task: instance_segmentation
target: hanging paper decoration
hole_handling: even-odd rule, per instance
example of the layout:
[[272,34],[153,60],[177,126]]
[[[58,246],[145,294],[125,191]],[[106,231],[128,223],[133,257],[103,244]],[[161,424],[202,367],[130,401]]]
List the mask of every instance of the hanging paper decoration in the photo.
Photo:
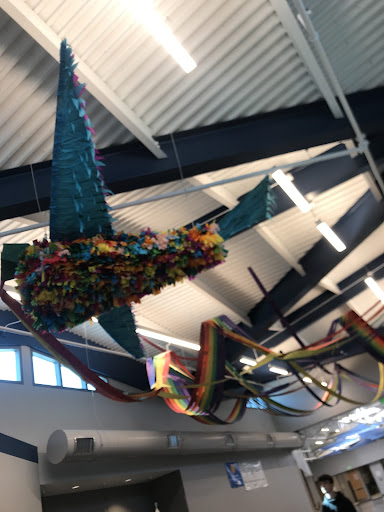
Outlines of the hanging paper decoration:
[[[94,316],[102,315],[100,325],[126,350],[137,357],[144,355],[135,331],[133,314],[129,309],[132,303],[137,303],[145,295],[159,293],[164,286],[177,283],[185,278],[192,278],[204,270],[210,269],[225,260],[226,252],[222,246],[223,240],[216,232],[217,225],[196,226],[189,230],[183,228],[160,233],[148,229],[138,234],[114,233],[105,197],[111,192],[106,188],[101,171],[102,162],[92,140],[94,131],[85,110],[86,103],[82,96],[85,86],[79,83],[74,71],[76,67],[71,49],[64,39],[60,51],[60,67],[51,184],[50,229],[51,240],[36,241],[22,251],[17,265],[14,255],[22,250],[8,246],[3,256],[5,279],[16,277],[24,311],[32,318],[34,327],[43,331],[58,332],[78,325]],[[118,314],[113,308],[123,308]]]
[[224,261],[226,253],[222,245],[222,239],[209,225],[200,228],[196,226],[189,231],[183,228],[165,233],[157,233],[148,229],[137,235],[120,233],[107,239],[100,235],[89,238],[81,238],[70,242],[36,241],[25,250],[16,271],[16,278],[24,309],[34,320],[34,326],[50,332],[57,332],[77,325],[92,317],[108,312],[114,307],[120,307],[139,302],[142,296],[159,293],[164,286],[174,284],[186,278],[192,278],[202,271],[213,267]]
[[90,237],[100,234],[110,237],[113,233],[111,221],[104,195],[112,194],[105,186],[101,171],[102,162],[95,148],[92,138],[94,130],[85,109],[86,103],[82,96],[86,86],[79,83],[75,71],[76,65],[71,47],[63,39],[60,50],[60,61],[55,132],[55,139],[53,152],[51,184],[50,219],[50,239],[56,241],[63,241],[74,240],[81,237]]
[[238,205],[223,216],[218,222],[220,229],[220,233],[224,240],[228,239],[255,225],[272,217],[275,203],[271,187],[272,180],[267,175],[256,187],[245,195],[240,201]]

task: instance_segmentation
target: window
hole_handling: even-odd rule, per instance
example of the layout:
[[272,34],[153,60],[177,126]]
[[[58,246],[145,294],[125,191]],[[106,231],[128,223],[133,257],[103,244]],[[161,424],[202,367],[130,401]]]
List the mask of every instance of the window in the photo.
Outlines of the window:
[[[73,389],[79,389],[92,391],[96,390],[94,386],[84,381],[74,372],[70,369],[56,361],[55,359],[45,355],[33,352],[32,357],[33,365],[34,383],[36,384],[52,386],[56,386]],[[101,379],[107,382],[106,378],[100,376]]]
[[2,348],[0,351],[0,380],[6,381],[17,382],[21,382],[21,373],[20,356],[20,352],[18,348]]
[[34,383],[37,384],[55,386],[61,386],[60,366],[58,362],[52,358],[46,356],[38,353],[33,353],[32,359],[33,363],[33,367]]

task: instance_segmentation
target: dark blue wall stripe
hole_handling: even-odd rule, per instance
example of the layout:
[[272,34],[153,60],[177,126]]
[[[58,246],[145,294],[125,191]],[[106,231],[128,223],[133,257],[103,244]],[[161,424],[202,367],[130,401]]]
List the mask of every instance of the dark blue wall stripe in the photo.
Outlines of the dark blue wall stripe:
[[38,456],[37,447],[14,438],[4,434],[0,433],[0,453],[2,453],[19,458],[36,463],[38,463]]

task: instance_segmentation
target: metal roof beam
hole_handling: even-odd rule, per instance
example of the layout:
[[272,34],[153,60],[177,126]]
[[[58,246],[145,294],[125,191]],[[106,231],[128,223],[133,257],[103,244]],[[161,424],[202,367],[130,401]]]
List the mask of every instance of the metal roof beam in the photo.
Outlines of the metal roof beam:
[[326,101],[328,106],[335,118],[342,118],[344,115],[338,103],[334,92],[322,68],[316,59],[309,44],[302,31],[287,1],[285,0],[270,0],[271,4],[274,9],[298,53],[301,57],[319,90]]
[[[162,150],[158,142],[153,138],[149,128],[135,112],[95,73],[89,68],[85,62],[76,57],[78,63],[77,70],[79,75],[86,83],[88,91],[117,119],[157,158],[165,158],[166,154]],[[28,5],[27,3],[21,0],[2,0],[1,4],[1,8],[18,24],[57,61],[59,61],[60,38]]]
[[[256,160],[337,141],[349,139],[353,134],[349,123],[344,119],[333,119],[323,101],[289,109],[218,124],[200,129],[177,133],[174,137],[183,172],[185,178]],[[114,147],[101,151],[106,165],[105,177],[108,185],[114,193],[119,193],[168,182],[180,179],[179,167],[174,152],[170,136],[161,137],[161,146],[168,155],[166,159],[156,159],[143,147],[135,141],[120,147]],[[34,193],[30,165],[25,165],[16,169],[4,170],[0,174],[0,220],[30,214],[38,211]],[[383,87],[353,95],[349,98],[360,123],[370,138],[372,152],[379,158],[384,152],[382,120],[384,116]],[[304,195],[308,189],[314,192],[323,190],[323,171],[332,185],[325,188],[330,188],[361,172],[361,166],[354,165],[355,171],[348,167],[349,158],[338,159],[337,172],[327,173],[330,163],[319,164],[320,174],[309,173],[311,178],[299,186]],[[41,209],[49,209],[51,162],[43,162],[33,165],[34,173]],[[288,198],[284,204],[291,204]],[[377,133],[377,140],[372,136]]]
[[[340,289],[340,293],[336,295],[331,291],[327,291],[285,317],[297,333],[301,331],[330,313],[341,308],[346,304],[353,306],[353,298],[365,290],[366,286],[364,282],[368,272],[374,272],[374,277],[378,280],[384,278],[384,254],[368,263],[345,279],[335,285]],[[292,336],[289,332],[284,328],[276,332],[267,331],[259,337],[257,337],[257,341],[266,347],[272,349],[279,347]],[[236,361],[243,356],[253,358],[254,356],[250,349],[246,349],[233,342],[227,341],[228,360]],[[335,319],[337,315],[335,311]]]
[[[336,251],[323,237],[315,245],[300,261],[307,274],[305,279],[301,278],[297,273],[291,270],[273,289],[269,295],[283,313],[287,312],[299,300],[315,286],[338,264],[349,254],[384,221],[384,202],[378,203],[369,190],[334,226],[335,230],[347,246],[346,250],[340,253]],[[252,332],[257,338],[264,337],[268,329],[277,319],[277,315],[267,300],[265,298],[250,311],[249,316],[253,324]]]

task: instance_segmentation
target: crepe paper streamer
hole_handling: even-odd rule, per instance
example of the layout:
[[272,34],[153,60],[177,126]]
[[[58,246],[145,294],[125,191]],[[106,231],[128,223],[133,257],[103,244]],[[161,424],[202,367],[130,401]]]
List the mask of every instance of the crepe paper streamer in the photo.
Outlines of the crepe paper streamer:
[[240,233],[245,230],[249,229],[253,226],[272,217],[275,203],[271,188],[272,181],[267,175],[256,187],[245,195],[240,201],[238,205],[223,216],[218,222],[220,228],[221,236],[226,240]]
[[29,244],[4,244],[3,249],[1,255],[1,281],[5,282],[5,281],[14,279],[15,271],[19,260],[22,254]]
[[131,310],[128,306],[123,306],[118,308],[114,308],[107,313],[101,314],[98,318],[99,323],[108,334],[125,350],[136,358],[140,358],[144,356],[144,353],[138,336],[136,330],[134,316]]
[[27,329],[56,360],[72,370],[85,381],[93,385],[100,394],[115,401],[128,402],[140,401],[144,399],[153,397],[157,395],[156,390],[145,393],[127,395],[104,381],[84,364],[69,350],[51,334],[39,331],[34,328],[30,319],[26,316],[18,302],[7,294],[5,290],[1,288],[0,293],[0,299],[4,302]]
[[81,238],[70,242],[36,241],[26,249],[20,260],[15,275],[24,311],[34,319],[34,327],[50,332],[59,332],[80,324],[92,317],[97,317],[115,307],[129,306],[133,303],[138,303],[144,296],[159,293],[164,286],[175,284],[186,278],[193,278],[202,271],[210,269],[223,262],[226,256],[222,238],[217,234],[213,225],[195,226],[189,230],[183,228],[162,233],[155,232],[148,229],[137,235],[120,233],[107,239],[100,235],[89,238]]
[[110,192],[105,186],[101,173],[101,167],[102,163],[92,140],[93,128],[85,111],[86,103],[82,96],[85,86],[79,83],[75,70],[76,66],[71,48],[64,39],[61,44],[60,53],[60,61],[55,132],[52,166],[50,214],[50,234],[51,240],[71,241],[81,237],[91,237],[101,233],[108,237],[113,235],[111,220],[105,198]]
[[360,345],[376,359],[383,363],[384,363],[384,340],[375,329],[371,327],[358,315],[353,311],[349,311],[347,314],[340,318],[340,323],[346,330],[349,334],[357,336],[357,340]]

